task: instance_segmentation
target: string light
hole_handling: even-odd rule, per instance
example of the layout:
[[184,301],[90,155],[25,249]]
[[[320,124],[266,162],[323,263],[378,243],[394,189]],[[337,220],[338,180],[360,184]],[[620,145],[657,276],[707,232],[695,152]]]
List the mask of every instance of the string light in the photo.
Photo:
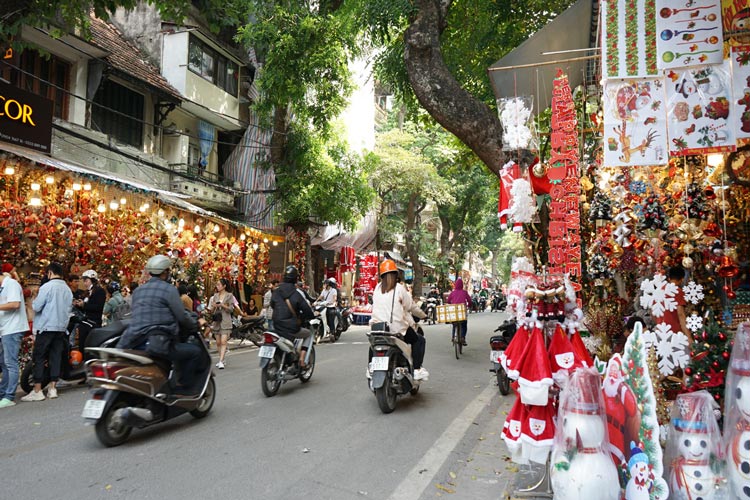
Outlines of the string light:
[[42,205],[42,201],[41,198],[37,197],[31,197],[29,201],[29,205],[33,207],[39,207]]
[[31,183],[30,188],[33,191],[38,191],[41,189],[41,185],[38,183]]
[[118,209],[119,208],[119,204],[118,203],[114,198],[110,203],[109,205],[110,209],[114,211]]
[[185,225],[185,220],[182,218],[180,218],[178,222],[178,226],[179,228],[183,228]]
[[273,246],[278,246],[278,241],[274,240],[272,243]]
[[150,207],[149,203],[147,202],[142,205],[144,207],[144,211],[149,209]]
[[123,197],[120,200],[120,205],[124,206],[125,204],[126,206],[127,199]]
[[73,191],[79,191],[82,189],[82,185],[79,183],[74,182],[72,186]]
[[146,204],[142,204],[139,208],[139,210],[141,213],[145,213],[147,209],[147,208]]
[[269,242],[268,238],[264,238],[263,240],[264,241],[262,242],[267,244]]
[[252,246],[254,250],[258,250],[259,246],[258,243],[254,243]]
[[47,176],[45,180],[46,184],[50,185],[55,183],[55,181],[54,177],[50,175],[51,176]]
[[163,217],[165,214],[164,210],[160,208],[157,213],[157,214],[159,217]]
[[214,224],[213,231],[213,232],[218,233],[220,230],[220,228],[218,224]]
[[201,230],[201,229],[200,225],[196,225],[194,228],[194,233],[196,234],[200,234]]
[[246,239],[246,235],[243,233],[242,235],[241,233],[240,239],[243,241],[247,240]]
[[15,174],[15,170],[14,167],[10,166],[6,166],[4,170],[5,175],[13,175]]
[[105,202],[100,201],[99,206],[98,204],[97,210],[99,213],[103,213],[106,211],[106,207],[104,203]]
[[92,189],[92,185],[89,183],[85,183],[83,186],[83,190],[86,191],[91,191]]

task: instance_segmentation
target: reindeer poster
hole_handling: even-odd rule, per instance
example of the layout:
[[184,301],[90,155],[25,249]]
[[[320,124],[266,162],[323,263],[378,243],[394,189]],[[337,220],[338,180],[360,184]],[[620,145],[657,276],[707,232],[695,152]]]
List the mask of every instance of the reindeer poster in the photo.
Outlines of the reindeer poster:
[[618,81],[608,81],[604,88],[604,166],[638,166],[659,165],[667,163],[667,134],[664,83],[663,78],[650,78],[645,79]]
[[666,87],[670,154],[678,156],[732,151],[736,149],[736,143],[731,104],[733,99],[728,59],[721,65],[698,66],[682,70],[672,69],[666,71]]
[[656,22],[657,65],[660,70],[702,64],[718,64],[722,62],[723,54],[723,41],[721,7],[720,0],[706,1],[696,3],[692,0],[656,0],[657,15]]

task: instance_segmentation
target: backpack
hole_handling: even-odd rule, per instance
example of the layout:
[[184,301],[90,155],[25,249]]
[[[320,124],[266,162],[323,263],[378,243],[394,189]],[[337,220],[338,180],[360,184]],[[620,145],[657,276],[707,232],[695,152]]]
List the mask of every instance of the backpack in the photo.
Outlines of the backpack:
[[123,299],[116,307],[112,314],[112,320],[121,320],[131,315],[131,303],[128,301]]

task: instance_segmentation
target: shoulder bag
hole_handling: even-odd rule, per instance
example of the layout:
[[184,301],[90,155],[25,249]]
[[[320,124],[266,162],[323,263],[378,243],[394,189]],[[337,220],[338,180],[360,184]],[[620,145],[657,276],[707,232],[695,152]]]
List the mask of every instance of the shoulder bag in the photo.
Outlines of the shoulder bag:
[[284,300],[292,315],[294,317],[296,321],[296,325],[298,329],[301,328],[302,321],[293,307],[289,298],[285,298]]

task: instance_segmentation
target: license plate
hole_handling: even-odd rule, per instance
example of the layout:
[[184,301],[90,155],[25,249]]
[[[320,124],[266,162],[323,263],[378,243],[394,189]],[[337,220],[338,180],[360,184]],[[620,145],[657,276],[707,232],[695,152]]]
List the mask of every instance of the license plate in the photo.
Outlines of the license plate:
[[275,346],[269,346],[265,345],[260,347],[259,353],[259,357],[264,358],[273,358],[276,348]]
[[372,371],[387,371],[389,366],[389,357],[372,357],[371,363]]
[[500,356],[502,355],[504,351],[492,351],[491,354],[491,358],[490,356],[491,361],[495,363],[499,363]]
[[106,404],[105,400],[90,399],[86,401],[82,414],[82,418],[93,419],[99,419],[103,412]]

